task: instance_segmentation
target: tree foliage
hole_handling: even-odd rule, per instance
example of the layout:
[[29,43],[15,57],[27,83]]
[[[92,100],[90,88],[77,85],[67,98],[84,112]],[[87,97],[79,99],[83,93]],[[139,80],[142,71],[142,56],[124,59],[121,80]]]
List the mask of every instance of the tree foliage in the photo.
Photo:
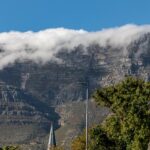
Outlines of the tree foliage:
[[[97,90],[94,95],[94,98],[97,104],[101,106],[109,107],[112,112],[106,119],[102,124],[90,129],[89,139],[89,150],[126,150],[147,150],[148,145],[150,138],[150,82],[145,82],[139,79],[131,77],[129,77],[120,83],[116,85]],[[79,139],[78,145],[82,143]],[[73,150],[78,150],[77,148]]]
[[0,148],[0,150],[20,150],[18,146],[5,146],[2,148]]

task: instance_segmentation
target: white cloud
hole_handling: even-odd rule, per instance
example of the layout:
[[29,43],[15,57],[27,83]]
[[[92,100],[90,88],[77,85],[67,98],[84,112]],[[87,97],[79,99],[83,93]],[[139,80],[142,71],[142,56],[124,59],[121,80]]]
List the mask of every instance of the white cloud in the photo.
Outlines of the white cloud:
[[108,43],[109,44],[115,47],[122,46],[120,47],[125,47],[132,41],[138,38],[143,34],[150,32],[150,25],[136,26],[138,25],[125,25],[125,26],[107,29],[95,32],[89,32],[82,30],[73,30],[61,28],[42,30],[44,31],[34,32],[30,31],[26,32],[19,32],[15,31],[0,33],[0,49],[1,47],[2,51],[0,54],[0,69],[1,69],[9,64],[11,64],[17,61],[31,60],[36,62],[40,62],[44,63],[54,58],[54,54],[55,54],[60,50],[63,48],[73,49],[72,48],[79,45],[80,44],[84,45],[86,47],[91,44],[93,43],[97,43],[105,47]]

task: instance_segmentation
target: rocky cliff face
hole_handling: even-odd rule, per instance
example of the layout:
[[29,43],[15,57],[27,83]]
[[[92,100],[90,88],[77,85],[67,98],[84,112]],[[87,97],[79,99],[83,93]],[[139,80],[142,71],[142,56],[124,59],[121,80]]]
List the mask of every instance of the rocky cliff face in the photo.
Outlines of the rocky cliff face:
[[[83,101],[86,96],[85,92],[88,85],[90,96],[97,87],[101,87],[116,83],[122,79],[127,75],[132,75],[140,77],[147,81],[150,80],[150,34],[146,33],[138,39],[132,42],[125,48],[121,46],[119,47],[114,47],[110,44],[104,46],[95,43],[85,48],[81,44],[70,51],[64,48],[55,55],[59,60],[60,62],[50,61],[45,64],[38,64],[31,61],[26,61],[22,63],[17,62],[14,64],[6,67],[0,71],[0,126],[1,130],[9,130],[9,133],[15,134],[15,138],[13,137],[9,138],[9,134],[5,132],[0,135],[0,143],[24,143],[28,141],[33,141],[33,144],[43,140],[42,144],[44,144],[45,136],[47,139],[48,127],[50,122],[53,120],[58,128],[60,124],[58,122],[61,115],[62,118],[69,113],[60,111],[55,112],[55,108],[62,107],[74,101]],[[16,131],[20,128],[20,132]]]
[[150,76],[149,73],[150,65],[150,34],[146,34],[137,40],[129,44],[126,48],[122,47],[115,48],[110,45],[103,47],[101,45],[95,44],[91,45],[84,50],[84,46],[80,45],[69,51],[66,48],[57,53],[56,56],[62,63],[51,61],[43,65],[38,64],[28,61],[24,63],[17,63],[11,66],[7,67],[0,71],[0,79],[8,85],[12,85],[22,90],[30,93],[40,101],[42,101],[50,106],[55,105],[63,104],[64,102],[82,100],[85,98],[85,92],[87,81],[89,84],[89,88],[91,92],[97,87],[116,82],[121,79],[126,75],[131,75],[140,76],[146,80],[149,80]]

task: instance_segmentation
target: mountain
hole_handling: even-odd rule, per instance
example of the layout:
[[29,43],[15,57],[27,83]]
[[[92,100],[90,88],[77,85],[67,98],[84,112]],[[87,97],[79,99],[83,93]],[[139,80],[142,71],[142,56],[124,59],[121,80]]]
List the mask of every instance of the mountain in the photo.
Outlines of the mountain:
[[[48,139],[49,127],[51,120],[55,123],[56,132],[60,143],[67,145],[67,141],[69,141],[79,133],[85,127],[84,120],[84,101],[86,98],[86,90],[88,86],[90,97],[96,88],[110,85],[120,81],[127,75],[133,75],[142,78],[147,81],[150,81],[150,33],[147,32],[138,37],[137,39],[130,42],[125,46],[115,46],[108,41],[106,45],[102,45],[99,43],[93,43],[86,47],[81,44],[70,49],[66,48],[63,48],[54,55],[58,61],[54,60],[51,60],[45,63],[37,63],[30,60],[26,60],[22,62],[18,61],[3,68],[0,72],[0,129],[1,133],[0,140],[0,144],[24,144],[28,146],[30,142],[31,147],[41,146],[40,149],[44,148]],[[92,101],[90,108],[90,114],[96,116],[96,113],[100,115],[91,120],[90,124],[100,122],[108,115],[109,111],[105,108],[96,109]],[[83,115],[78,118],[81,112]],[[76,120],[72,119],[76,117]],[[69,136],[73,135],[73,137]]]

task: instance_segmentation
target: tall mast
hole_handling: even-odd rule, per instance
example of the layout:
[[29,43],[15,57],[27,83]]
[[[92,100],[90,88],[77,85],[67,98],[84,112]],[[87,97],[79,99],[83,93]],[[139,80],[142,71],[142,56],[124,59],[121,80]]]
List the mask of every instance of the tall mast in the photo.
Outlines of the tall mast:
[[87,84],[86,87],[87,85],[86,90],[86,150],[88,150],[88,109],[89,105],[88,107],[89,103],[89,91],[90,79],[89,81],[90,76],[90,72],[92,65],[92,63],[94,55],[93,52],[90,58],[89,63],[89,64],[86,76],[86,80]]
[[88,108],[89,94],[88,87],[87,85],[86,98],[86,150],[88,150]]

